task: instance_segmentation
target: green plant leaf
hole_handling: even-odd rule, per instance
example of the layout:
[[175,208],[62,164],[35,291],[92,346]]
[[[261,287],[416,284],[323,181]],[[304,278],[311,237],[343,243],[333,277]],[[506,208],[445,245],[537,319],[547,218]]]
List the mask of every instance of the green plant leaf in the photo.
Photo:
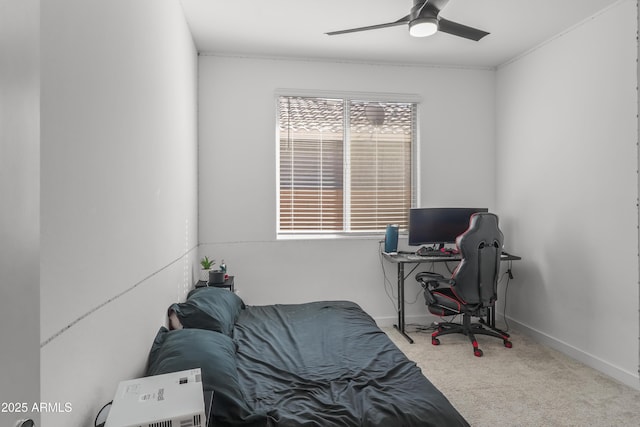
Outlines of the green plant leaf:
[[202,269],[203,269],[207,270],[212,268],[215,263],[215,261],[214,259],[210,260],[206,255],[200,262]]

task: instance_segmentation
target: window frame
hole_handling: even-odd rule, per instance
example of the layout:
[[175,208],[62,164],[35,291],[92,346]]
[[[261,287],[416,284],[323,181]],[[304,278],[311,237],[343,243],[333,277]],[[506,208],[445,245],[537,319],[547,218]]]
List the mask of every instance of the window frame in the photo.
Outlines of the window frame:
[[[312,230],[298,231],[281,231],[280,226],[280,172],[279,168],[280,160],[280,118],[279,97],[340,98],[348,104],[350,101],[411,103],[415,105],[415,114],[414,133],[411,145],[411,194],[410,206],[414,207],[419,205],[420,185],[419,175],[420,165],[420,128],[419,124],[420,120],[421,98],[417,94],[364,92],[307,90],[293,89],[277,89],[274,97],[275,111],[275,146],[276,204],[276,240],[320,239],[351,238],[379,238],[384,231],[373,231],[345,230],[346,226],[340,231],[316,231]],[[345,159],[343,159],[343,167],[347,168],[349,152],[350,138],[349,126],[345,126],[344,135],[344,145]],[[346,173],[344,180],[344,191],[349,192],[351,173]],[[342,209],[346,210],[350,208],[346,202]],[[346,108],[344,112],[345,117],[350,113]],[[407,229],[402,229],[400,234],[406,234]],[[345,199],[349,200],[349,196],[345,194]]]

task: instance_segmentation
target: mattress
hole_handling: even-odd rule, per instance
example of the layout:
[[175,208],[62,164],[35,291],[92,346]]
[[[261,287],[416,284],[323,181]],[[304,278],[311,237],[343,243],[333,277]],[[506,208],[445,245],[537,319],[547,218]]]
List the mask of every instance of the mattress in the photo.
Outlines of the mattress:
[[162,326],[155,338],[149,356],[147,376],[196,368],[201,368],[203,391],[214,391],[209,426],[287,427],[291,426],[346,427],[351,426],[396,427],[428,426],[441,427],[469,425],[443,394],[423,375],[419,367],[404,355],[358,304],[347,301],[320,301],[301,304],[281,304],[262,306],[248,306],[235,294],[225,289],[201,288],[191,292],[184,303],[170,305],[168,312],[172,331]]
[[237,344],[237,357],[239,377],[249,403],[256,411],[266,413],[270,425],[285,426],[464,426],[469,425],[446,398],[422,373],[415,363],[409,360],[377,326],[374,320],[355,303],[344,301],[323,301],[293,305],[249,306],[239,314],[234,330],[234,339]]

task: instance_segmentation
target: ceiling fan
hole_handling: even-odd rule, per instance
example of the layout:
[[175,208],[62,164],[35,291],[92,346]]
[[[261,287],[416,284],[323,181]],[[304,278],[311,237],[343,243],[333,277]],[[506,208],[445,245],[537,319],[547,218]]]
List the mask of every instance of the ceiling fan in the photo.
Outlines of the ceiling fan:
[[326,35],[336,35],[371,30],[408,24],[410,36],[418,37],[425,37],[434,34],[439,31],[472,40],[478,41],[490,33],[445,19],[439,16],[442,9],[448,4],[449,0],[413,0],[413,6],[409,14],[395,21],[387,23],[343,30],[337,31],[327,32]]

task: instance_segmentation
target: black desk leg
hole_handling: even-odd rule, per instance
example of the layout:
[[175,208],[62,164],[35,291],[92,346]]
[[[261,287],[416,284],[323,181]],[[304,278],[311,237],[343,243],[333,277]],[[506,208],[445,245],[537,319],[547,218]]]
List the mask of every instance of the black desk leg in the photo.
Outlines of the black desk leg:
[[401,261],[398,265],[398,276],[397,280],[398,290],[398,324],[393,326],[409,341],[412,345],[414,342],[411,337],[406,334],[405,329],[405,314],[404,299],[405,301],[404,292],[404,265]]
[[491,316],[490,321],[490,326],[494,328],[496,327],[495,310],[495,305],[492,307],[490,307],[490,312]]

